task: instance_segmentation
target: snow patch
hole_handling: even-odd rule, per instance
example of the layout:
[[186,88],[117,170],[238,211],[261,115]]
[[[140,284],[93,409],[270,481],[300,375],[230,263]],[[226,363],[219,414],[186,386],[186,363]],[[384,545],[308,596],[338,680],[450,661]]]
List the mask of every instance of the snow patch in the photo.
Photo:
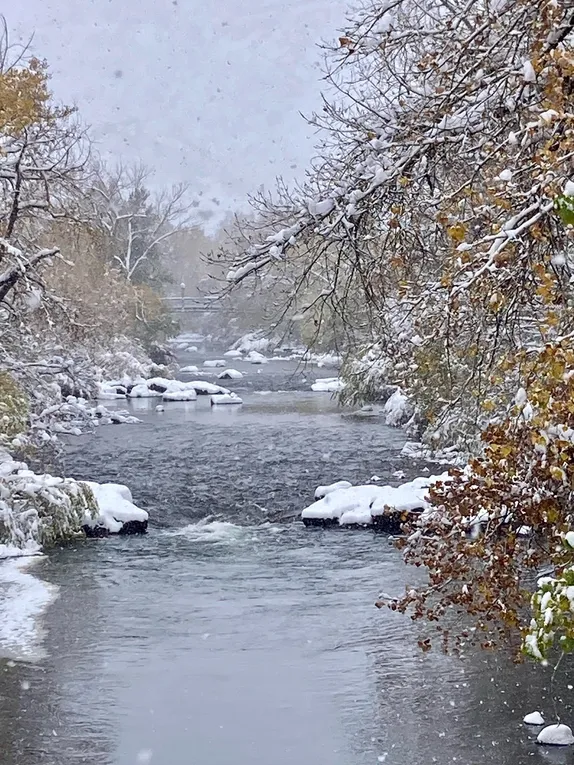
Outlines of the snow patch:
[[314,494],[315,499],[319,500],[330,494],[335,491],[343,489],[351,488],[352,484],[349,482],[344,480],[340,480],[331,484],[317,487]]
[[345,384],[339,377],[335,377],[333,378],[318,378],[311,386],[311,390],[315,392],[329,392],[331,393],[340,391],[344,388]]
[[536,83],[536,74],[534,68],[532,64],[529,60],[525,60],[523,64],[523,78],[525,82],[530,83]]
[[33,576],[27,570],[40,558],[36,557],[15,558],[8,560],[0,560],[0,655],[22,661],[36,661],[44,658],[45,654],[42,648],[42,632],[39,622],[41,616],[58,595],[57,587]]

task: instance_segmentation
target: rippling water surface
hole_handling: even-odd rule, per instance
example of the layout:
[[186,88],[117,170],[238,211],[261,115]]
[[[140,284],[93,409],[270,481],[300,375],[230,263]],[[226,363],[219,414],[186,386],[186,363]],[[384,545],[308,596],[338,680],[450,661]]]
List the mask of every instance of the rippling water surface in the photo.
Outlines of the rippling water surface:
[[[61,589],[44,620],[46,658],[30,664],[0,662],[0,762],[4,765],[136,765],[365,765],[427,765],[431,763],[573,763],[571,751],[539,749],[534,743],[535,732],[520,724],[524,714],[538,707],[551,716],[547,673],[529,666],[515,666],[502,655],[472,655],[463,660],[418,652],[416,629],[408,619],[373,607],[379,591],[400,592],[413,573],[406,570],[388,538],[370,533],[308,530],[294,519],[318,483],[344,478],[358,482],[376,474],[388,481],[396,468],[408,469],[398,457],[404,436],[373,421],[342,418],[330,396],[303,392],[308,383],[288,365],[269,366],[232,385],[244,398],[244,407],[212,410],[206,398],[190,404],[171,404],[159,415],[154,400],[135,402],[141,425],[109,427],[71,444],[66,456],[66,472],[77,477],[127,482],[136,501],[149,509],[153,521],[148,536],[88,541],[51,552],[34,570]],[[569,709],[568,677],[556,690],[560,707]]]

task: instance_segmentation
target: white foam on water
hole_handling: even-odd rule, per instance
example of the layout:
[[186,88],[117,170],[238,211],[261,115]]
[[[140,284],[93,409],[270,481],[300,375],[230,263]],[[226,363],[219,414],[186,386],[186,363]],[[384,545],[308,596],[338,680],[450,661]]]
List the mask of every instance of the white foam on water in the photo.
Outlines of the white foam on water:
[[43,632],[40,620],[46,609],[58,596],[59,588],[32,575],[28,571],[42,556],[7,558],[0,561],[0,655],[12,659],[31,662],[43,659],[46,655],[43,645]]
[[194,541],[224,543],[232,543],[242,537],[247,529],[230,522],[214,520],[208,517],[196,523],[187,525],[181,528],[170,531],[166,533],[171,536],[182,536],[189,540]]

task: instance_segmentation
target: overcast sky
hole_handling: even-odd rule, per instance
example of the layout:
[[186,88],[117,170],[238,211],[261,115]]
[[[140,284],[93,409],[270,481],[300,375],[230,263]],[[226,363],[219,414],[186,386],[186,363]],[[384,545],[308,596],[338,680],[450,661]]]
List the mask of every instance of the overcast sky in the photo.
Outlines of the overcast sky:
[[33,52],[49,60],[53,75],[51,88],[60,99],[77,104],[85,121],[91,125],[101,153],[152,164],[161,183],[191,181],[201,193],[201,209],[220,211],[239,206],[249,191],[272,184],[276,174],[291,178],[302,172],[313,151],[313,134],[298,112],[309,113],[320,105],[320,53],[315,44],[326,39],[333,40],[344,21],[347,0],[104,0],[24,0],[11,4],[7,19],[15,37],[26,39],[33,33]]

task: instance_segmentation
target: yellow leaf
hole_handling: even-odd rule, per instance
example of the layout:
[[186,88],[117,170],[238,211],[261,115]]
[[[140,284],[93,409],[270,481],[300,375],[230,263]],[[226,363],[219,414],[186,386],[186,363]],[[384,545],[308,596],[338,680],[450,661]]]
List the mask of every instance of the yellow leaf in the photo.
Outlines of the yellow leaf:
[[466,232],[466,228],[464,224],[458,223],[447,228],[447,232],[451,239],[458,243],[462,242],[464,240]]

